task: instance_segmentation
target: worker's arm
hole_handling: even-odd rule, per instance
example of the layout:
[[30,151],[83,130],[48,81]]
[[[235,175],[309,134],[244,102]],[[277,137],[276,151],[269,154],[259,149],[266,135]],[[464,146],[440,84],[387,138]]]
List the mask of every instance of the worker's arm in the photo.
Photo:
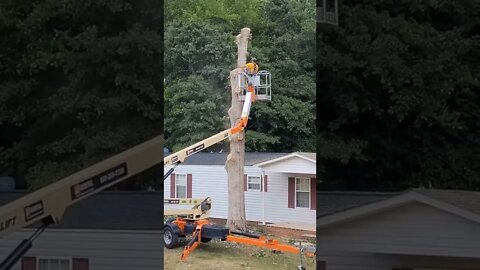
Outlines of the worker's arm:
[[66,208],[70,205],[88,197],[152,167],[160,163],[163,156],[163,135],[161,135],[105,160],[62,179],[48,186],[27,195],[6,205],[0,207],[0,236],[2,236],[30,225],[41,220],[45,223],[57,223],[61,220]]

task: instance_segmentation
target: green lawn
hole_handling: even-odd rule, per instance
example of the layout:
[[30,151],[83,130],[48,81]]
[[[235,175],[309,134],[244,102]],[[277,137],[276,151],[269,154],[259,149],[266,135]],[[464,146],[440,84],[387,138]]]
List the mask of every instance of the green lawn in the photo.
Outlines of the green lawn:
[[[180,262],[180,256],[184,246],[173,249],[164,249],[164,262],[165,270],[187,269],[192,270],[203,270],[207,269],[212,270],[216,269],[241,270],[249,269],[270,270],[284,269],[293,270],[300,265],[300,256],[297,254],[284,253],[278,254],[273,253],[271,250],[255,247],[220,241],[211,241],[210,243],[202,244],[191,254],[186,262]],[[315,258],[305,258],[304,260],[307,270],[312,270],[316,269]]]

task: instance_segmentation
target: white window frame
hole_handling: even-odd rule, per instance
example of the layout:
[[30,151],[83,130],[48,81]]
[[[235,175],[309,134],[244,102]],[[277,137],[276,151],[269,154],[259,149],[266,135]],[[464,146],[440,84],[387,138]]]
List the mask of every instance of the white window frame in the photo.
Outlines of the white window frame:
[[73,261],[72,257],[67,257],[49,256],[37,256],[36,259],[36,270],[39,270],[40,268],[40,260],[68,260],[69,262],[69,270],[73,270]]
[[[185,198],[187,197],[188,189],[188,174],[184,173],[179,173],[181,174],[176,174],[175,181],[175,197],[178,198]],[[185,178],[185,196],[178,196],[178,186],[182,186],[184,185],[180,185],[176,182],[178,181],[178,175],[186,177]]]
[[[311,207],[311,183],[312,179],[308,177],[295,177],[295,200],[294,202],[295,208],[308,209],[312,208]],[[308,195],[309,200],[308,201],[308,205],[307,207],[303,207],[297,206],[297,180],[300,180],[298,179],[306,180],[304,179],[308,180],[309,186],[308,184]],[[302,192],[306,193],[307,191],[300,191],[298,192]]]
[[[252,191],[261,192],[262,190],[262,177],[259,175],[247,175],[247,191]],[[259,188],[257,189],[252,189],[249,187],[250,181],[250,177],[254,178],[252,177],[258,178],[258,182]],[[251,183],[254,184],[258,184],[256,183]]]

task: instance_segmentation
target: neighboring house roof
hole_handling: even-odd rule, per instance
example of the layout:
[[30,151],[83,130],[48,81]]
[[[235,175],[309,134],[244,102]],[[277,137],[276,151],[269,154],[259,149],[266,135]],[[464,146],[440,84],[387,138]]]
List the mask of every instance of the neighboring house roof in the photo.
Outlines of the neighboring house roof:
[[[56,225],[50,225],[49,228],[76,229],[99,229],[122,230],[161,230],[163,226],[163,192],[129,191],[104,191],[87,198],[73,205],[66,209],[64,216],[60,223]],[[11,192],[0,192],[0,205],[3,205],[28,194],[23,191],[13,191]],[[36,224],[29,227],[36,228]]]
[[[287,153],[256,152],[245,152],[245,165],[248,166],[259,165],[274,162],[295,156],[301,157],[301,158],[315,162],[316,160],[316,154],[314,153],[301,152]],[[181,165],[225,165],[226,160],[229,153],[227,152],[219,153],[215,153],[201,152],[187,158]]]
[[[429,205],[436,208],[467,219],[476,222],[480,223],[480,192],[470,191],[449,190],[427,189],[414,189],[398,194],[387,195],[383,198],[379,197],[376,200],[372,197],[356,205],[352,202],[346,203],[352,205],[352,207],[347,207],[343,210],[339,208],[318,216],[317,217],[317,228],[335,225],[340,223],[381,212],[413,202],[417,202]],[[318,192],[317,198],[322,195]]]
[[317,218],[324,216],[329,215],[336,213],[341,212],[364,205],[379,201],[385,200],[398,194],[399,193],[379,192],[369,192],[347,191],[317,191]]
[[295,152],[294,152],[283,156],[268,160],[255,164],[257,166],[262,166],[270,164],[284,160],[291,158],[296,157],[309,161],[316,164],[316,153]]
[[317,161],[316,160],[316,153],[306,152],[296,152],[297,154],[305,157],[309,159]]
[[441,201],[445,202],[457,207],[471,212],[480,215],[480,192],[473,191],[453,190],[424,189],[417,189],[416,192],[435,199]]

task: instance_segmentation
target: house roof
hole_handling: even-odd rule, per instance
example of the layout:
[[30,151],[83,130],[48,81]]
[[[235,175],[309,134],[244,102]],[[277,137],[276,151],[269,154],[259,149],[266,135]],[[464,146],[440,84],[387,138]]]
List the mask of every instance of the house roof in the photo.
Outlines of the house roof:
[[296,157],[309,161],[315,164],[316,162],[316,153],[295,152],[294,152],[283,156],[268,160],[255,164],[255,165],[259,166],[263,166],[277,162],[291,158]]
[[346,191],[317,191],[317,218],[324,216],[329,215],[368,204],[384,200],[394,196],[399,193],[381,192],[368,192]]
[[[380,196],[375,199],[374,196],[364,200],[352,200],[348,199],[343,208],[341,204],[331,211],[327,211],[317,216],[317,228],[335,225],[340,223],[381,212],[407,204],[413,202],[417,202],[429,205],[436,208],[467,219],[476,222],[480,223],[480,192],[469,191],[451,190],[425,189],[415,189],[397,194],[385,194],[384,199]],[[318,193],[317,198],[322,195]]]
[[[226,160],[229,153],[228,152],[218,153],[214,153],[200,152],[186,159],[181,165],[225,165]],[[290,153],[280,153],[258,152],[245,152],[245,166],[252,166],[258,163],[274,159],[288,155]]]
[[[100,229],[123,230],[161,230],[163,226],[163,192],[129,191],[104,191],[87,198],[67,208],[63,218],[59,224],[49,226],[49,228],[76,229]],[[14,191],[10,192],[0,192],[0,205],[6,204],[27,194],[27,192],[21,191]],[[39,226],[35,224],[29,227],[35,228]]]
[[[259,152],[245,152],[245,165],[250,166],[262,164],[266,162],[271,162],[292,156],[298,156],[310,160],[316,160],[316,154],[314,153],[303,152],[285,153]],[[200,152],[190,157],[183,162],[182,165],[225,165],[226,160],[229,153],[228,152],[220,153],[216,153]]]
[[306,152],[294,152],[301,156],[303,156],[309,159],[317,161],[316,160],[316,153]]
[[480,192],[473,191],[453,190],[426,189],[417,189],[415,191],[426,196],[433,198],[437,200],[445,202],[457,207],[471,212],[480,215]]

